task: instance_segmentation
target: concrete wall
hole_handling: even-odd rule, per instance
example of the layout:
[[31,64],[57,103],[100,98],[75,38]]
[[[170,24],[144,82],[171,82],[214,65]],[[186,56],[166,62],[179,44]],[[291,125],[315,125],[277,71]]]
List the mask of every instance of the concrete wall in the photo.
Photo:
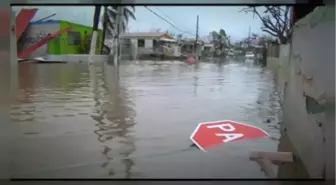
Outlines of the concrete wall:
[[[280,45],[279,48],[279,57],[267,57],[267,68],[274,72],[275,77],[275,81],[277,85],[277,89],[279,93],[281,102],[283,103],[284,97],[284,90],[285,84],[288,79],[289,66],[290,56],[291,50],[290,52],[291,45],[289,44],[285,44],[287,45]],[[270,55],[273,56],[275,55]]]
[[[276,71],[276,78],[279,90],[283,95],[283,127],[295,149],[295,154],[300,157],[310,176],[316,178],[320,177],[335,178],[335,104],[335,47],[334,43],[335,37],[335,7],[319,7],[302,19],[297,22],[294,27],[293,37],[291,46],[281,46],[280,58],[269,58],[268,63],[268,67]],[[290,57],[288,60],[288,53]]]
[[267,49],[268,47],[267,52],[267,56],[270,57],[277,57],[275,58],[279,57],[280,49],[281,46],[275,43],[269,43]]

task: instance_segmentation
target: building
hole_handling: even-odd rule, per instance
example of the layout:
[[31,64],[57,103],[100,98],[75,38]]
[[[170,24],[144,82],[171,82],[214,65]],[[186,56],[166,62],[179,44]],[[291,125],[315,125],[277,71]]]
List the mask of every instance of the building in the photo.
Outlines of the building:
[[[165,48],[173,50],[174,46],[177,46],[177,41],[172,37],[166,33],[162,32],[134,32],[130,33],[124,33],[120,35],[121,42],[124,54],[125,52],[130,54],[132,51],[134,56],[145,55],[163,53],[165,53]],[[130,48],[129,52],[125,49]]]
[[[192,39],[184,39],[183,41],[182,39],[182,44],[181,49],[182,53],[186,54],[190,54],[190,55],[195,53],[195,48],[196,40]],[[199,52],[203,51],[204,42],[199,40],[197,42],[197,52]]]
[[204,56],[212,56],[215,50],[215,48],[214,44],[209,43],[205,43],[203,46],[202,52],[204,53]]
[[[90,41],[91,39],[92,27],[87,26],[69,22],[61,20],[49,20],[47,21],[31,22],[23,35],[19,41],[18,46],[18,51],[24,50],[35,44],[48,35],[56,32],[67,27],[71,26],[71,31],[65,33],[58,38],[50,40],[48,43],[42,46],[32,53],[29,57],[41,57],[49,55],[55,55],[78,54],[87,54],[89,51]],[[101,46],[102,34],[102,30],[98,30],[97,53],[98,55],[101,51]]]

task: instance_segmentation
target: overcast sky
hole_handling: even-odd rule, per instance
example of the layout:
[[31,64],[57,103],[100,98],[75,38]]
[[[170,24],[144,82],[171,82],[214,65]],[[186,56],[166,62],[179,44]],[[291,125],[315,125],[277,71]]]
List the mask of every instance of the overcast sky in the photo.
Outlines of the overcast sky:
[[[193,37],[192,33],[196,33],[196,18],[199,14],[199,30],[200,36],[206,36],[212,31],[217,31],[220,29],[224,29],[231,38],[231,39],[236,40],[241,39],[248,36],[249,28],[251,26],[251,33],[263,34],[260,29],[261,23],[257,18],[253,18],[252,14],[246,14],[242,12],[238,12],[244,7],[240,6],[164,6],[149,6],[149,8],[170,22],[181,30],[189,33],[183,33],[184,36]],[[75,7],[71,6],[59,6],[41,7],[40,5],[38,12],[34,18],[34,20],[42,18],[51,14],[56,13],[53,19],[61,20],[65,20],[81,24],[92,26],[93,22],[94,6],[79,6]],[[135,14],[137,20],[133,21],[130,21],[128,25],[130,32],[135,31],[149,31],[155,28],[160,29],[164,31],[168,30],[177,34],[182,33],[144,7],[142,6],[137,6]],[[16,11],[22,7],[14,7]],[[24,7],[28,9],[33,7]]]

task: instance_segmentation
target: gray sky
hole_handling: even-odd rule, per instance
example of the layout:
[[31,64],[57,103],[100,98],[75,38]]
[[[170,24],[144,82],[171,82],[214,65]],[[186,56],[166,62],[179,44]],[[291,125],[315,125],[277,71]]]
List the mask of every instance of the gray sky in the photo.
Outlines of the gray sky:
[[[252,14],[247,14],[238,11],[244,7],[240,6],[166,6],[149,6],[149,8],[169,21],[182,30],[187,32],[196,33],[196,18],[199,14],[199,29],[200,36],[206,36],[212,31],[217,31],[222,28],[226,31],[229,36],[234,40],[241,39],[248,36],[249,27],[251,27],[251,33],[263,34],[260,29],[261,23],[257,18],[258,17],[253,18]],[[34,19],[35,20],[54,13],[58,13],[53,19],[65,20],[91,26],[93,23],[94,6],[80,6],[76,7],[70,6],[53,6],[47,7],[37,7],[40,9]],[[135,13],[137,20],[128,22],[129,31],[149,31],[154,28],[161,28],[162,32],[167,30],[176,33],[182,33],[155,15],[143,6],[137,6]],[[193,35],[184,32],[183,36],[193,37]],[[14,7],[15,11],[21,7]],[[32,7],[24,7],[28,9]]]

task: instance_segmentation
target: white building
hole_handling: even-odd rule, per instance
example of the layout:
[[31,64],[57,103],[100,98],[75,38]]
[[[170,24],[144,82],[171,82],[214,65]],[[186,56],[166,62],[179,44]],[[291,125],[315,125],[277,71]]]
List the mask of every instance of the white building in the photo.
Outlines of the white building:
[[123,52],[127,51],[127,48],[129,48],[135,56],[142,55],[158,53],[163,53],[168,54],[165,52],[171,52],[172,55],[174,55],[176,49],[175,49],[177,45],[177,41],[175,40],[170,36],[166,33],[160,32],[134,32],[130,33],[124,33],[120,35],[121,42],[123,50]]

